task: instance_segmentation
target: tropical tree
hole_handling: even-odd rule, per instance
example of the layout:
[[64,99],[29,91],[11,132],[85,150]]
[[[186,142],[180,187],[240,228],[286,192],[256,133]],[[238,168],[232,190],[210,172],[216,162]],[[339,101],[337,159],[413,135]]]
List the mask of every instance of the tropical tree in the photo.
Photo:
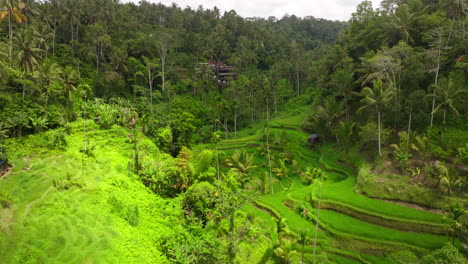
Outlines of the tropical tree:
[[41,97],[45,98],[45,102],[47,106],[49,100],[56,92],[57,85],[56,83],[62,80],[61,75],[63,71],[61,67],[56,63],[55,63],[50,60],[45,60],[38,68],[33,74],[34,77],[40,81],[42,89]]
[[235,171],[239,173],[242,178],[241,181],[243,184],[247,181],[246,177],[250,171],[256,167],[254,164],[254,158],[253,154],[251,154],[247,153],[244,149],[240,150],[236,150],[232,156],[227,161],[227,165],[233,169]]
[[274,251],[274,254],[280,259],[282,263],[287,264],[293,263],[293,256],[297,253],[293,248],[293,247],[292,243],[288,242],[284,242],[280,244],[279,245]]
[[414,25],[418,18],[418,13],[413,11],[408,4],[403,4],[398,7],[395,13],[392,17],[390,25],[393,29],[396,29],[398,35],[400,40],[404,40],[407,43],[414,42],[413,36],[412,38],[412,33],[416,32]]
[[[213,81],[214,75],[213,69],[211,65],[207,63],[204,63],[200,64],[196,67],[195,72],[196,77],[200,80],[200,85],[202,89],[202,102],[206,104],[206,95],[208,88],[209,84]],[[196,96],[198,92],[196,86],[194,86],[194,95]]]
[[22,30],[14,39],[14,43],[16,48],[16,52],[13,58],[16,64],[22,68],[24,73],[23,94],[23,100],[25,95],[25,81],[28,73],[33,72],[34,65],[38,64],[38,59],[39,61],[40,54],[43,50],[37,47],[34,39],[32,34],[30,34],[30,31]]
[[381,79],[379,79],[372,82],[373,84],[373,88],[368,87],[364,87],[361,92],[361,96],[363,97],[362,101],[365,105],[358,109],[358,113],[364,109],[371,107],[375,107],[377,115],[378,129],[378,147],[379,155],[382,156],[381,147],[381,128],[382,124],[381,119],[381,115],[382,111],[386,105],[390,102],[394,95],[394,91],[390,85],[384,85]]
[[452,225],[451,223],[450,230],[451,234],[453,237],[452,243],[454,243],[455,238],[457,238],[464,242],[468,242],[468,210],[459,205],[453,205],[448,208],[448,209],[446,213],[446,217],[453,220]]
[[344,121],[339,121],[337,128],[335,130],[339,143],[342,149],[345,153],[347,155],[351,146],[352,141],[354,136],[356,123],[348,120],[349,121],[342,122]]
[[454,115],[458,116],[459,114],[458,110],[456,109],[455,102],[460,99],[460,94],[465,93],[467,89],[459,88],[453,83],[451,78],[446,79],[442,79],[435,87],[435,94],[430,96],[435,96],[440,102],[438,106],[432,111],[431,115],[442,111],[443,115],[442,125],[441,138],[442,144],[444,139],[444,134],[446,127],[446,121],[447,111],[451,111]]
[[44,116],[41,116],[33,118],[29,117],[31,124],[34,129],[36,133],[41,132],[42,132],[43,129],[47,128],[48,124],[48,118]]
[[72,101],[72,93],[77,90],[76,85],[76,84],[78,80],[78,72],[68,65],[62,72],[61,77],[63,84],[63,90],[67,99],[67,106],[68,104],[69,106]]
[[[310,117],[308,122],[311,124],[313,129],[317,131],[324,137],[328,134],[332,134],[335,130],[336,126],[338,122],[343,116],[343,106],[342,102],[338,102],[333,96],[329,96],[322,101],[322,103],[315,108],[315,114]],[[335,133],[335,137],[338,139]]]
[[25,15],[22,14],[20,9],[21,5],[20,1],[16,0],[0,0],[0,22],[6,17],[8,17],[9,41],[10,40],[9,58],[11,59],[12,58],[13,28],[13,20],[14,20],[19,23],[23,22],[27,19]]
[[36,23],[38,24],[34,24],[33,32],[35,39],[37,43],[37,47],[43,50],[44,50],[46,59],[48,57],[49,47],[49,42],[53,35],[52,31],[49,25],[41,23]]
[[304,256],[305,252],[304,250],[305,246],[308,242],[309,241],[308,234],[308,230],[306,231],[302,231],[300,234],[300,236],[298,241],[302,248],[301,253],[301,263],[304,263]]
[[275,230],[277,234],[278,238],[278,244],[281,244],[282,242],[284,233],[288,232],[287,231],[286,219],[281,217],[279,218],[274,218],[275,226]]
[[334,75],[332,81],[333,85],[337,88],[339,93],[343,96],[346,114],[346,120],[350,119],[349,118],[349,108],[348,104],[349,96],[351,95],[352,85],[354,79],[353,76],[353,72],[345,70],[338,70]]
[[318,169],[314,169],[313,174],[313,179],[316,180],[319,188],[318,191],[318,196],[317,215],[315,230],[315,233],[313,247],[313,256],[315,262],[316,249],[317,237],[318,233],[318,229],[320,218],[320,208],[321,196],[321,192],[322,182],[326,180],[327,176],[322,170],[317,168]]
[[150,90],[150,105],[154,104],[153,103],[153,93],[154,81],[158,76],[158,70],[159,66],[155,59],[150,59],[144,56],[142,57],[145,67],[145,72],[139,71],[135,74],[142,77],[146,82],[147,83]]

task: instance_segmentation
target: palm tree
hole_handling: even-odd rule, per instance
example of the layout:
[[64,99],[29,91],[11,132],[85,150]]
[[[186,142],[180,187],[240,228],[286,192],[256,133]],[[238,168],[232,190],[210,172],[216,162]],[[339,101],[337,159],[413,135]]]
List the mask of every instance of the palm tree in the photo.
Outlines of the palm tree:
[[467,14],[465,10],[465,1],[463,0],[444,0],[443,3],[444,5],[447,9],[447,16],[452,20],[449,31],[447,42],[447,47],[449,44],[452,33],[454,23],[457,17],[464,14]]
[[[0,76],[3,81],[5,76],[6,77],[7,76],[6,65],[2,63],[5,62],[6,62],[8,57],[7,53],[6,53],[3,51],[7,49],[7,45],[3,43],[0,43]],[[1,81],[0,83],[1,85]]]
[[34,65],[38,64],[39,55],[42,50],[34,45],[36,44],[31,35],[28,31],[22,31],[15,37],[14,41],[17,52],[15,54],[13,58],[17,65],[23,68],[24,77],[23,90],[23,100],[25,95],[25,81],[28,73],[32,73]]
[[36,42],[37,42],[37,46],[45,51],[45,55],[46,59],[48,57],[49,45],[49,41],[53,36],[52,30],[51,29],[49,25],[45,24],[39,23],[34,25],[34,27],[33,31]]
[[253,154],[251,154],[247,153],[244,149],[240,150],[236,150],[229,160],[227,160],[227,165],[232,168],[233,168],[233,170],[239,173],[242,178],[241,181],[244,184],[247,180],[245,176],[253,169],[257,166],[254,165],[254,158]]
[[321,105],[317,106],[315,110],[316,114],[308,121],[312,123],[314,129],[318,130],[320,134],[324,136],[330,134],[334,131],[338,121],[342,118],[343,114],[343,103],[336,101],[334,97],[330,96],[325,99]]
[[459,113],[454,104],[456,101],[460,99],[460,94],[466,92],[466,89],[456,87],[450,77],[449,79],[443,79],[434,87],[435,91],[433,96],[440,100],[440,104],[432,111],[431,116],[438,112],[443,111],[443,120],[442,125],[441,140],[443,144],[443,138],[446,126],[446,116],[448,110],[452,112],[458,117]]
[[344,122],[343,121],[339,121],[339,123],[335,131],[341,147],[343,151],[345,151],[346,156],[347,155],[349,151],[355,130],[354,128],[355,128],[356,123],[352,121],[349,120]]
[[452,233],[453,237],[452,244],[454,241],[455,237],[459,238],[462,241],[468,241],[468,211],[458,204],[457,205],[453,205],[449,207],[448,212],[446,212],[446,216],[451,219],[453,219],[452,225],[450,227],[450,232]]
[[275,230],[278,236],[278,244],[280,244],[282,243],[283,235],[286,231],[287,230],[286,219],[281,217],[279,218],[274,218],[275,224]]
[[26,24],[26,28],[28,24],[28,20],[32,20],[32,19],[40,14],[40,12],[37,8],[35,0],[23,0],[22,4],[21,2],[20,5],[20,9],[22,13],[23,14],[29,19],[25,20]]
[[363,97],[362,102],[366,104],[357,110],[359,112],[366,108],[371,107],[375,107],[377,113],[378,129],[378,145],[379,155],[382,156],[381,147],[381,113],[386,104],[393,98],[394,94],[394,89],[391,88],[391,85],[384,85],[381,79],[379,79],[372,82],[373,84],[373,88],[367,87],[363,88],[361,92],[361,96]]
[[320,218],[320,210],[321,194],[321,190],[322,182],[326,180],[327,176],[322,170],[318,168],[314,168],[313,173],[313,179],[317,181],[319,189],[318,192],[318,200],[317,213],[317,217],[315,229],[315,233],[313,247],[313,256],[315,262],[316,243],[317,241],[318,229]]
[[41,132],[45,128],[47,128],[48,122],[48,118],[44,116],[40,116],[36,118],[32,118],[30,116],[29,118],[34,129],[36,133]]
[[287,264],[293,263],[293,257],[296,253],[296,252],[293,248],[292,244],[289,242],[285,242],[283,243],[282,243],[274,250],[274,254],[280,259],[282,263]]
[[301,253],[301,263],[304,263],[304,250],[305,246],[308,242],[309,241],[308,234],[308,229],[307,231],[303,231],[300,233],[300,237],[298,241],[302,248]]
[[333,79],[333,84],[338,90],[341,95],[343,95],[346,114],[346,120],[350,119],[349,118],[349,115],[348,98],[350,96],[352,87],[353,79],[353,72],[348,71],[344,70],[339,70],[334,74]]
[[0,0],[0,21],[1,21],[6,17],[8,17],[9,31],[9,37],[10,43],[9,56],[10,60],[12,57],[13,29],[12,24],[13,26],[13,20],[17,21],[19,24],[27,19],[25,15],[23,15],[20,11],[21,6],[22,6],[18,0]]
[[405,41],[406,43],[415,42],[411,35],[413,33],[418,31],[412,26],[417,22],[421,15],[426,9],[418,8],[420,10],[414,10],[414,6],[410,7],[411,6],[405,3],[400,5],[396,11],[392,16],[390,23],[390,27],[396,30],[399,35],[400,39]]
[[[210,81],[213,81],[214,75],[213,69],[211,65],[207,63],[201,63],[203,64],[199,64],[195,70],[195,75],[199,78],[202,89],[202,102],[205,103],[206,101],[206,93],[208,89],[204,86],[207,86]],[[194,93],[195,97],[197,94],[197,90],[195,85],[194,87]]]
[[62,73],[61,78],[63,82],[63,89],[67,99],[67,106],[68,104],[69,106],[72,101],[72,92],[76,90],[77,90],[75,85],[78,79],[78,72],[69,66],[68,65]]
[[53,96],[54,90],[54,83],[61,81],[62,68],[58,64],[53,62],[50,60],[45,60],[39,68],[33,73],[34,77],[40,81],[42,85],[42,92],[41,96],[45,98],[46,105],[48,104],[48,100]]

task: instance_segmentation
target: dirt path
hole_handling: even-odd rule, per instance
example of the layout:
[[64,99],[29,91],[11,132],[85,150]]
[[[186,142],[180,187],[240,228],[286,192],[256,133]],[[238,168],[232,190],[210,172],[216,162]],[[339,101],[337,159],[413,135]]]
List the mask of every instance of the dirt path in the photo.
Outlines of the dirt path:
[[420,205],[418,204],[412,203],[396,200],[386,199],[378,198],[376,199],[381,200],[387,202],[396,204],[407,207],[415,209],[429,212],[441,215],[444,215],[443,210],[439,209],[432,208],[425,206]]
[[4,166],[0,168],[3,168],[1,169],[0,170],[0,178],[2,178],[8,174],[10,173],[13,168],[13,166],[6,166],[6,169],[5,166]]

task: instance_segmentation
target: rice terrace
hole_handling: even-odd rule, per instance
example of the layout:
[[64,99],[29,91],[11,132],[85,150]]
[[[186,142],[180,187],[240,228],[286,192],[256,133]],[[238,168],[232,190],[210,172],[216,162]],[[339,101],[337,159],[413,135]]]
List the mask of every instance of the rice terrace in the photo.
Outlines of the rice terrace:
[[468,2],[461,0],[288,1],[261,2],[181,1],[170,2],[102,0],[0,0],[0,264],[67,263],[261,263],[468,264],[468,27]]

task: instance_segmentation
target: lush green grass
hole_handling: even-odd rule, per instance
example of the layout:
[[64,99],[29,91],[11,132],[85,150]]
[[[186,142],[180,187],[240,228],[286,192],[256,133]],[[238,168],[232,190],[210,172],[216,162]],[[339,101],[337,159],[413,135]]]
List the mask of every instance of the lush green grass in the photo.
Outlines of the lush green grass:
[[[88,133],[91,143],[95,145],[94,158],[85,157],[80,151],[82,144],[82,134],[78,131],[66,137],[68,146],[61,156],[30,153],[27,159],[13,159],[14,171],[1,180],[0,191],[11,193],[12,207],[0,209],[0,216],[6,216],[2,226],[5,232],[0,232],[0,258],[2,263],[166,263],[167,261],[156,245],[165,237],[170,237],[180,229],[177,211],[172,208],[179,206],[177,200],[169,203],[150,192],[127,170],[132,154],[132,144],[128,141],[126,129],[115,127],[107,131],[98,130]],[[29,144],[36,140],[37,135],[28,139],[10,143],[11,149],[20,149],[22,145]],[[20,170],[26,166],[31,170]]]
[[440,248],[444,243],[448,241],[447,237],[421,233],[404,232],[375,225],[332,211],[326,210],[320,210],[320,219],[333,228],[339,231],[356,235],[380,240],[400,242],[405,243],[423,248],[432,249]]

